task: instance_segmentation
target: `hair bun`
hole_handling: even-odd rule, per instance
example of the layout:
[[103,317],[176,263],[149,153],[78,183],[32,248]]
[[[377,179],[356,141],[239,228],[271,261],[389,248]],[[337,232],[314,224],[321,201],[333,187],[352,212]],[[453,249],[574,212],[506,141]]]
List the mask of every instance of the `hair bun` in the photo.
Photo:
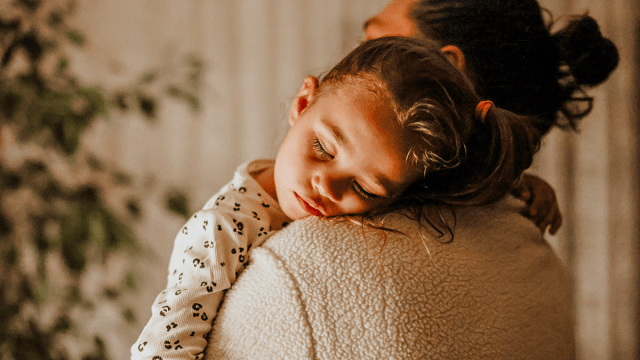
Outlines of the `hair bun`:
[[567,64],[573,77],[577,83],[581,85],[594,86],[603,82],[617,66],[619,61],[619,56],[617,48],[612,41],[604,37],[601,32],[598,24],[595,19],[586,14],[577,17],[571,20],[568,25],[553,35],[553,38],[557,46],[561,61]]

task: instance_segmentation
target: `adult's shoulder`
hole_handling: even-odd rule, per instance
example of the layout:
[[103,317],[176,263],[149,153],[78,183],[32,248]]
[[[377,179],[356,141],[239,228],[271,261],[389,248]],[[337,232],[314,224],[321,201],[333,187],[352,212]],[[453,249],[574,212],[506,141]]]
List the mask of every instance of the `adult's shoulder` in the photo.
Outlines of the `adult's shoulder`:
[[276,347],[306,353],[309,357],[362,358],[533,358],[573,358],[573,328],[570,285],[562,265],[536,227],[519,214],[518,202],[507,200],[492,206],[456,211],[453,241],[445,241],[432,235],[417,223],[400,214],[389,215],[384,224],[403,233],[380,232],[346,221],[309,218],[294,222],[266,242],[263,247],[255,250],[252,263],[231,290],[218,318],[211,340],[215,348],[235,352],[237,335],[222,335],[242,329],[242,339],[260,338],[263,354],[273,345],[265,331],[275,334],[290,328],[296,335],[278,343]]

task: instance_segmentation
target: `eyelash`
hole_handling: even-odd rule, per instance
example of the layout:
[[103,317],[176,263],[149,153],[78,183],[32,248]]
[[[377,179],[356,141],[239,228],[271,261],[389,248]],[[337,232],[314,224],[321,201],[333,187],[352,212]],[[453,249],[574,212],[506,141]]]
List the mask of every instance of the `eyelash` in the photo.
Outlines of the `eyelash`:
[[[336,157],[327,152],[317,137],[313,141],[313,147],[320,157],[325,160],[331,160]],[[378,196],[367,191],[358,183],[354,181],[353,186],[354,190],[361,196],[366,199],[374,199],[378,197]]]
[[313,146],[316,151],[322,159],[326,160],[330,160],[334,159],[334,156],[328,153],[324,148],[317,137],[313,139]]
[[377,195],[367,192],[358,182],[354,182],[353,185],[354,190],[360,195],[365,198],[368,199],[374,199],[378,197]]

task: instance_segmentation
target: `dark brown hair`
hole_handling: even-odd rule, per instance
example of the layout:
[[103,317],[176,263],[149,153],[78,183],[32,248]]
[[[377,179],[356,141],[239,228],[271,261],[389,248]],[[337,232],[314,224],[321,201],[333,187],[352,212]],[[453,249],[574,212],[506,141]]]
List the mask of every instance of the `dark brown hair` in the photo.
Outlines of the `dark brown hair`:
[[576,130],[577,122],[591,111],[593,98],[586,94],[585,89],[602,83],[617,66],[619,59],[617,48],[611,41],[603,36],[596,21],[588,15],[572,17],[566,26],[553,34],[549,31],[554,21],[545,24],[542,9],[536,0],[416,0],[410,15],[421,35],[438,42],[440,46],[455,45],[462,50],[479,94],[494,101],[496,105],[518,114],[538,117],[537,128],[543,136],[553,125]]
[[483,122],[473,114],[481,99],[475,92],[470,81],[448,61],[435,43],[420,39],[397,37],[388,37],[367,41],[356,48],[323,77],[319,90],[319,96],[328,89],[364,80],[369,84],[368,88],[377,93],[390,105],[403,129],[403,136],[410,149],[406,159],[422,171],[423,176],[413,183],[393,205],[371,214],[384,213],[400,208],[411,208],[418,212],[417,217],[422,221],[421,208],[426,203],[450,206],[471,206],[487,204],[499,200],[506,195],[525,169],[529,167],[539,146],[539,134],[529,119],[492,106]]

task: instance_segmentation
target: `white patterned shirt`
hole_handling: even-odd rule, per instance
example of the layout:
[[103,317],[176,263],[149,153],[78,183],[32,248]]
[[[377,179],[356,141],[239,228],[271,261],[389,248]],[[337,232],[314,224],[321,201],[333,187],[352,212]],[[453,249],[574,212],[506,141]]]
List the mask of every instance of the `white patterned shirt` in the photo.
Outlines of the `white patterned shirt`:
[[206,203],[202,210],[193,215],[182,228],[176,237],[169,267],[168,286],[156,298],[152,307],[152,316],[135,344],[131,347],[132,359],[158,360],[181,359],[202,359],[207,342],[206,338],[224,294],[223,290],[229,289],[247,263],[250,249],[261,244],[267,238],[290,221],[273,198],[266,193],[252,175],[274,165],[272,160],[257,160],[239,167],[232,181],[224,187]]

